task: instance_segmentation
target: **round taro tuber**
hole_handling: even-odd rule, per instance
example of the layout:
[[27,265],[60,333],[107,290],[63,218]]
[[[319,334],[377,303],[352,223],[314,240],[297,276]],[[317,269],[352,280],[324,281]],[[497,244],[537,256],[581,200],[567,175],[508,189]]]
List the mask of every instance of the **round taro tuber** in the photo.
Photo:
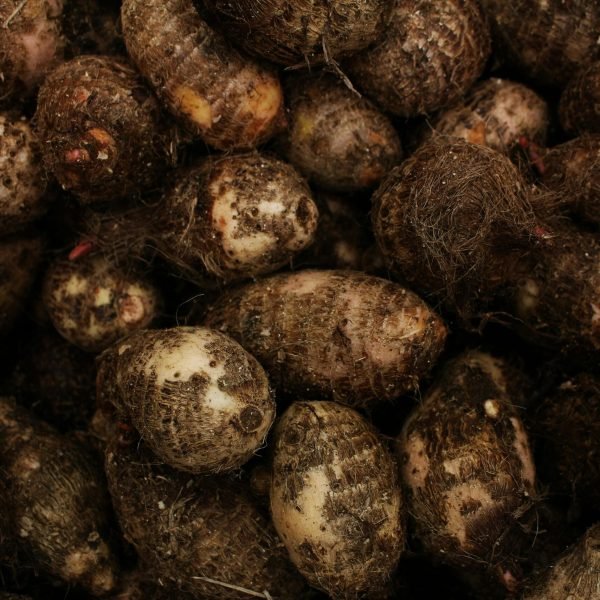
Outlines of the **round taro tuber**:
[[283,97],[280,84],[276,74],[246,58],[230,47],[225,39],[209,27],[201,18],[192,0],[124,0],[121,13],[123,33],[128,52],[142,74],[147,78],[158,95],[180,122],[210,145],[218,149],[251,148],[265,141],[283,125]]
[[173,329],[136,332],[102,354],[99,360],[98,393],[101,398],[110,402],[131,421],[155,454],[172,467],[194,473],[206,473],[235,469],[246,463],[263,443],[275,416],[275,407],[266,374],[258,362],[234,341],[221,333],[204,328],[178,327]]
[[1,0],[0,5],[0,80],[2,84],[0,90],[0,104],[6,104],[20,100],[33,93],[49,71],[62,61],[64,42],[61,32],[60,21],[64,0]]
[[352,409],[327,401],[295,402],[284,414],[276,425],[271,492],[271,510],[274,524],[296,566],[312,585],[325,591],[334,599],[351,599],[382,592],[395,569],[404,544],[401,497],[396,463],[374,429],[365,419]]
[[[582,70],[572,79],[564,90],[560,100],[559,113],[561,126],[567,133],[576,135],[586,133],[600,133],[600,59]],[[600,15],[598,28],[600,29]]]
[[5,235],[43,215],[47,208],[44,197],[47,185],[46,177],[42,167],[40,149],[37,140],[27,120],[13,113],[0,113],[0,170],[2,174],[0,178],[0,234]]
[[227,34],[249,52],[260,55],[270,61],[289,66],[310,66],[355,53],[371,44],[384,29],[389,16],[391,3],[387,0],[336,0],[328,2],[277,0],[204,0],[204,4],[216,14]]
[[285,551],[272,526],[255,505],[243,482],[222,477],[192,477],[160,464],[141,442],[128,444],[112,442],[106,453],[106,470],[114,507],[126,538],[135,548],[140,558],[152,571],[154,577],[165,583],[193,593],[196,598],[210,598],[214,600],[244,600],[268,592],[273,599],[296,600],[303,597],[304,584],[287,559]]
[[397,442],[408,511],[413,520],[417,537],[427,552],[452,565],[472,569],[483,566],[499,577],[507,588],[513,590],[520,584],[521,571],[514,553],[512,529],[518,530],[517,519],[531,503],[534,492],[535,470],[525,430],[513,401],[519,401],[518,382],[505,363],[487,354],[471,351],[462,355],[446,366],[439,378],[405,423]]
[[125,197],[158,184],[166,169],[173,141],[163,120],[158,103],[133,69],[125,63],[115,58],[83,55],[60,66],[49,75],[40,90],[35,118],[46,168],[53,173],[64,188],[70,190],[83,202],[105,201]]
[[268,372],[271,381],[278,390],[289,394],[330,398],[349,405],[365,407],[382,400],[391,400],[416,387],[420,379],[431,369],[443,347],[446,336],[446,328],[440,318],[416,295],[392,282],[351,271],[306,271],[276,275],[225,293],[209,310],[206,325],[221,330],[235,339],[258,359]]
[[142,279],[113,266],[101,256],[88,256],[67,260],[56,260],[49,268],[44,279],[43,299],[51,321],[63,337],[83,350],[91,352],[101,351],[120,338],[135,330],[148,326],[157,315],[160,299],[158,291],[151,285]]
[[461,97],[477,79],[483,70],[490,51],[490,40],[486,23],[476,0],[442,0],[434,2],[427,0],[398,0],[393,9],[390,23],[382,37],[370,48],[349,59],[346,66],[351,79],[361,90],[386,110],[401,117],[412,117],[443,108]]
[[514,252],[528,245],[535,231],[536,224],[525,184],[517,169],[508,158],[487,147],[469,143],[461,139],[436,136],[417,150],[410,158],[390,172],[373,197],[372,217],[375,236],[390,269],[399,274],[419,292],[441,299],[446,306],[466,321],[472,316],[479,304],[484,304],[509,274],[504,265]]
[[286,90],[289,107],[289,130],[283,142],[284,152],[292,164],[317,185],[333,191],[344,192],[358,191],[372,187],[400,160],[402,152],[400,141],[391,121],[366,99],[359,97],[333,77],[321,75],[317,78],[302,77],[292,81]]
[[199,273],[206,272],[224,279],[246,278],[274,271],[290,262],[292,257],[311,243],[317,227],[318,211],[307,184],[289,164],[271,157],[253,153],[208,159],[196,167],[180,173],[171,188],[165,192],[163,215],[159,221],[156,245],[167,260],[186,271]]
[[110,542],[106,536],[110,523],[109,503],[102,468],[88,449],[72,440],[58,434],[49,426],[32,418],[24,409],[16,407],[12,401],[4,398],[0,400],[0,476],[6,485],[8,506],[3,508],[10,512],[12,525],[19,544],[30,556],[38,567],[70,584],[78,584],[94,595],[102,595],[114,590],[118,570]]

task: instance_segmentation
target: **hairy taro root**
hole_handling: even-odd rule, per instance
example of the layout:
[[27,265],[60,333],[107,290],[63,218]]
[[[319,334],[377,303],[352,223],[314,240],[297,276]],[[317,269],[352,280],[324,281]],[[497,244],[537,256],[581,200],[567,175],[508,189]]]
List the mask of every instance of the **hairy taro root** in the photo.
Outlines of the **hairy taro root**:
[[165,124],[157,101],[134,70],[125,63],[115,58],[96,56],[82,56],[69,61],[52,72],[41,87],[35,116],[45,167],[54,174],[64,189],[70,190],[83,202],[108,201],[134,194],[158,184],[167,167],[173,141]]
[[476,0],[442,0],[434,2],[427,0],[398,0],[394,6],[389,24],[386,30],[373,46],[349,59],[346,65],[350,77],[357,87],[386,110],[401,117],[412,117],[437,110],[450,104],[462,96],[480,76],[490,53],[490,40],[487,25]]
[[98,393],[100,398],[112,403],[134,426],[154,453],[172,467],[194,473],[206,473],[236,469],[248,461],[263,443],[275,416],[275,406],[265,372],[255,359],[236,342],[221,333],[206,328],[178,327],[172,329],[136,332],[102,354],[99,360]]
[[101,466],[90,450],[69,438],[59,435],[49,426],[35,419],[9,399],[1,398],[0,403],[0,477],[5,483],[7,495],[5,509],[10,511],[12,525],[19,544],[40,568],[70,584],[78,584],[94,595],[103,595],[112,591],[117,583],[118,567],[107,533],[110,527],[109,501]]
[[129,54],[141,73],[151,84],[157,94],[180,122],[210,145],[221,150],[253,147],[264,142],[283,125],[283,97],[279,80],[274,72],[242,56],[219,34],[211,29],[200,16],[193,0],[123,0],[121,14],[124,39]]
[[[576,135],[587,133],[600,133],[600,59],[582,70],[571,80],[562,93],[559,108],[559,115],[562,128],[569,134]],[[599,17],[599,30],[600,28],[600,15]]]
[[276,275],[225,293],[210,308],[205,324],[222,331],[235,339],[261,362],[277,390],[289,394],[330,398],[352,406],[365,407],[382,400],[391,400],[416,387],[420,379],[431,369],[443,347],[446,336],[446,327],[438,316],[415,294],[392,282],[351,271],[326,271],[307,270],[296,273]]
[[156,318],[160,303],[160,293],[149,283],[135,275],[115,267],[104,258],[92,255],[71,260],[60,259],[51,264],[45,276],[43,292],[44,303],[53,324],[63,337],[83,350],[91,352],[99,352],[134,330],[146,327]]
[[404,543],[402,500],[395,461],[372,426],[354,410],[331,401],[294,402],[283,415],[276,426],[274,443],[273,474],[270,499],[274,525],[287,548],[293,562],[312,585],[325,591],[334,599],[352,599],[383,591],[397,565]]
[[303,597],[304,584],[287,559],[285,551],[272,526],[259,510],[241,481],[215,476],[198,478],[174,470],[158,463],[142,442],[125,443],[114,440],[106,450],[106,471],[113,503],[125,537],[133,545],[144,564],[151,569],[154,577],[174,586],[193,593],[196,598],[210,598],[214,600],[248,600],[248,590],[256,596],[267,590],[273,599],[292,600]]
[[253,153],[205,159],[199,166],[181,172],[163,196],[163,215],[158,223],[156,245],[167,260],[180,267],[183,272],[209,273],[226,280],[244,278],[272,272],[290,262],[292,257],[311,243],[317,227],[318,211],[307,184],[290,165],[273,157]]
[[512,591],[519,585],[521,575],[517,557],[512,555],[514,539],[508,533],[513,528],[518,530],[517,519],[532,502],[535,491],[535,468],[526,433],[514,403],[519,398],[513,375],[503,362],[485,353],[472,351],[463,354],[447,365],[421,402],[405,423],[397,442],[408,513],[412,516],[417,538],[427,552],[442,561],[458,567],[474,569],[485,567]]
[[292,80],[286,90],[286,96],[289,107],[288,117],[289,125],[282,144],[288,160],[315,184],[329,190],[340,192],[355,192],[373,187],[402,157],[402,149],[398,135],[389,119],[367,100],[356,95],[341,82],[330,76],[321,75],[317,77],[303,77]]

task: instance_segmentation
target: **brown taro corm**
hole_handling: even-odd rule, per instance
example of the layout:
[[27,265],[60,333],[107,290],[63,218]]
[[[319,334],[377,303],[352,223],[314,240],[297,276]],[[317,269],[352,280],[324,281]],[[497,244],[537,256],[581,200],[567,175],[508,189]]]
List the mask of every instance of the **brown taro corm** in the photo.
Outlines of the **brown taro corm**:
[[0,332],[5,333],[12,327],[17,318],[24,310],[24,306],[27,296],[33,285],[42,258],[43,248],[43,241],[39,236],[29,233],[0,238]]
[[525,85],[504,79],[492,78],[475,85],[465,99],[433,119],[432,128],[439,133],[462,138],[469,142],[486,146],[508,155],[515,145],[520,143],[522,136],[529,142],[545,145],[547,129],[549,124],[549,110],[545,100]]
[[0,104],[8,104],[20,101],[33,94],[48,72],[63,61],[64,41],[61,31],[60,21],[64,0],[2,0],[0,4],[0,72],[2,76],[0,82]]
[[155,244],[165,259],[192,277],[196,274],[208,273],[224,280],[242,279],[272,272],[289,263],[295,255],[309,245],[314,239],[318,218],[318,211],[307,184],[291,165],[272,156],[251,153],[208,158],[196,166],[179,172],[173,183],[163,196],[162,216],[157,222]]
[[324,590],[335,600],[351,600],[382,593],[386,588],[396,567],[404,545],[404,524],[400,486],[395,460],[371,424],[353,409],[328,401],[294,402],[277,422],[274,439],[273,474],[270,499],[273,522],[295,565],[314,587]]
[[600,45],[597,40],[600,29],[600,4],[595,0],[511,0],[480,0],[490,23],[495,42],[495,53],[504,63],[518,70],[521,74],[542,85],[564,86],[577,70],[600,57]]
[[585,534],[578,543],[569,548],[564,554],[529,584],[522,600],[596,600],[600,595],[600,523],[595,523]]
[[210,145],[221,150],[255,147],[269,139],[284,124],[282,91],[276,72],[241,55],[218,33],[212,30],[200,16],[193,0],[123,0],[121,13],[124,38],[129,55],[162,101],[186,128]]
[[109,501],[102,467],[88,448],[58,433],[45,423],[35,420],[24,408],[18,408],[12,400],[3,397],[0,401],[0,476],[3,480],[7,496],[4,510],[10,511],[13,530],[19,545],[38,568],[69,583],[81,586],[93,595],[102,595],[112,592],[117,582],[118,569],[111,542],[107,536],[110,528]]
[[422,145],[412,156],[390,172],[373,196],[372,222],[376,239],[389,268],[421,293],[441,301],[445,307],[466,322],[475,316],[503,282],[507,275],[506,262],[528,245],[536,230],[536,222],[525,181],[507,157],[489,148],[457,138],[436,136]]
[[518,518],[531,506],[535,491],[535,469],[527,436],[516,406],[519,402],[518,379],[504,362],[480,351],[468,351],[446,365],[436,381],[405,423],[397,442],[397,449],[406,495],[407,509],[412,518],[416,536],[426,552],[442,562],[464,569],[486,570],[512,592],[520,586],[522,575],[515,549],[514,533],[519,534]]
[[335,192],[355,192],[371,188],[394,166],[401,161],[402,151],[400,140],[390,120],[369,101],[360,97],[334,77],[322,74],[318,76],[292,78],[286,88],[286,97],[289,108],[288,115],[288,132],[282,135],[283,150],[289,161],[312,182],[318,186]]
[[543,154],[542,163],[542,182],[551,192],[555,193],[557,203],[588,221],[596,224],[600,223],[600,134],[587,134],[551,148]]
[[273,599],[294,600],[304,597],[305,584],[289,562],[284,548],[273,527],[256,506],[243,482],[222,476],[194,477],[162,465],[142,442],[119,440],[115,438],[106,449],[106,471],[114,507],[126,539],[133,545],[144,564],[151,569],[155,579],[193,594],[197,598],[211,598],[215,600],[248,600],[250,591],[255,596],[267,591]]
[[275,275],[224,293],[210,308],[205,324],[231,336],[256,357],[265,368],[276,391],[295,396],[329,398],[354,407],[368,407],[379,401],[392,400],[418,386],[419,380],[429,372],[443,348],[447,332],[445,325],[437,314],[415,294],[395,283],[353,271],[329,271],[306,270]]
[[288,66],[309,67],[323,62],[328,63],[366,48],[384,31],[389,16],[392,3],[388,0],[337,0],[325,3],[308,0],[204,0],[204,4],[214,13],[230,39],[251,53],[256,54],[272,62]]
[[432,112],[449,105],[462,96],[480,76],[490,53],[490,38],[486,22],[476,0],[442,0],[434,2],[427,0],[398,0],[393,9],[391,19],[386,30],[373,46],[349,59],[345,66],[353,83],[369,97],[386,110],[401,117],[411,117]]
[[47,178],[42,166],[41,153],[37,137],[34,133],[28,120],[16,113],[2,112],[0,117],[0,234],[3,236],[16,230],[43,215],[48,208],[47,187]]
[[[569,135],[579,135],[585,133],[595,133],[600,134],[600,60],[597,60],[576,74],[563,91],[560,101],[559,114],[561,126]],[[600,17],[598,28],[600,31]]]
[[172,129],[165,123],[158,102],[139,76],[130,66],[116,58],[97,56],[81,56],[63,64],[49,75],[40,90],[35,120],[45,166],[56,177],[63,188],[71,191],[83,202],[108,201],[128,196],[158,185],[172,157],[173,145]]
[[106,351],[99,357],[97,385],[99,401],[111,403],[133,424],[146,443],[159,458],[174,468],[194,473],[211,473],[236,469],[246,463],[263,444],[275,416],[275,404],[266,374],[258,362],[235,341],[216,331],[200,327],[176,327],[171,329],[138,331]]

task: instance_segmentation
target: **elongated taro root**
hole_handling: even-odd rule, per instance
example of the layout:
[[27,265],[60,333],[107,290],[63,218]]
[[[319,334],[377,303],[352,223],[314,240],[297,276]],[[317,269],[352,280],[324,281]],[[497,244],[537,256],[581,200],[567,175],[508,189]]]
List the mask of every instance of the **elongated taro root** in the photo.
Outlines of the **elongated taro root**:
[[296,566],[312,585],[325,591],[334,599],[350,599],[381,592],[389,581],[399,559],[404,543],[402,500],[395,461],[372,426],[356,411],[333,402],[317,401],[313,402],[294,402],[276,425],[271,492],[271,510],[274,524]]
[[10,399],[2,398],[0,402],[0,477],[4,480],[8,493],[8,506],[2,509],[10,511],[12,524],[20,545],[28,552],[37,566],[71,584],[78,584],[94,595],[103,595],[114,589],[118,572],[115,558],[107,533],[109,529],[109,502],[101,466],[87,448],[57,433],[49,426],[32,418],[24,409],[16,407]]
[[468,142],[484,145],[507,155],[522,137],[537,144],[545,144],[549,117],[547,103],[531,89],[519,83],[493,77],[475,86],[464,101],[443,113],[433,121],[433,128],[438,132],[446,135],[464,138]]
[[158,103],[131,66],[115,58],[96,56],[82,56],[69,61],[52,72],[41,87],[35,117],[45,165],[56,177],[62,186],[76,194],[82,202],[106,201],[124,197],[157,184],[166,170],[172,140],[162,119]]
[[583,66],[600,56],[600,46],[597,42],[600,25],[600,6],[593,0],[514,0],[510,2],[503,0],[482,0],[482,5],[491,24],[497,47],[496,52],[504,61],[520,70],[523,74],[541,84],[559,86],[566,84],[573,74]]
[[60,19],[65,0],[29,0],[25,3],[20,0],[1,0],[0,5],[0,23],[2,27],[0,38],[0,70],[2,85],[0,92],[0,103],[7,103],[31,95],[37,88],[49,71],[62,61],[64,42],[61,34]]
[[242,482],[222,477],[193,477],[159,464],[142,442],[126,444],[113,441],[106,452],[106,471],[114,506],[126,539],[133,544],[144,564],[151,569],[157,579],[193,593],[195,597],[217,600],[248,600],[250,590],[256,596],[266,590],[273,598],[295,600],[303,597],[304,584],[287,559],[285,551],[272,526],[255,505]]
[[476,568],[483,565],[498,576],[508,589],[516,588],[520,575],[511,544],[515,540],[507,533],[515,526],[517,517],[531,502],[534,495],[535,469],[524,427],[513,403],[518,384],[506,364],[488,354],[472,351],[464,354],[447,365],[437,381],[407,420],[397,441],[397,451],[401,462],[408,512],[413,519],[416,534],[425,550],[443,562],[465,568]]
[[40,149],[36,138],[27,119],[14,113],[0,113],[0,233],[4,235],[34,220],[46,211],[45,195],[47,184],[41,162]]
[[571,548],[534,581],[524,595],[522,600],[594,600],[599,597],[600,583],[600,524],[596,523],[589,529],[578,543]]
[[50,266],[45,276],[43,292],[44,303],[53,324],[63,337],[83,350],[91,352],[98,352],[110,346],[113,342],[137,329],[147,327],[157,315],[160,303],[159,292],[149,283],[139,277],[113,266],[105,259],[99,256],[88,256],[72,259],[58,259]]
[[286,91],[289,108],[289,130],[283,143],[285,154],[292,164],[317,185],[333,191],[344,192],[358,191],[372,187],[401,159],[402,150],[398,135],[389,119],[367,100],[358,96],[333,77],[321,75],[317,77],[302,77],[292,81]]
[[275,73],[242,56],[228,45],[225,39],[209,27],[201,18],[192,0],[124,0],[121,10],[123,33],[129,55],[169,109],[184,125],[210,145],[218,149],[251,148],[265,141],[283,125],[283,98],[280,83]]
[[208,312],[207,325],[221,330],[236,339],[262,363],[277,389],[290,394],[330,398],[349,405],[365,407],[382,400],[391,400],[416,387],[419,381],[432,367],[444,345],[446,329],[442,321],[418,296],[394,283],[352,271],[325,271],[307,270],[296,273],[280,274],[223,294]]
[[445,305],[464,319],[470,318],[478,305],[483,304],[509,273],[503,265],[512,254],[528,244],[536,226],[525,183],[516,168],[508,158],[491,149],[459,139],[437,136],[417,150],[410,158],[390,172],[373,197],[372,219],[375,236],[390,269],[400,274],[419,292],[441,298]]
[[278,159],[254,153],[208,159],[195,168],[182,172],[165,194],[163,216],[158,225],[159,234],[156,244],[166,259],[186,270],[210,273],[224,279],[246,278],[274,271],[289,262],[292,257],[311,243],[317,227],[318,211],[306,183],[291,166]]
[[346,66],[353,82],[366,94],[386,110],[402,117],[412,117],[443,108],[461,97],[480,76],[490,52],[490,40],[487,25],[476,0],[443,0],[436,2],[425,0],[399,0],[394,6],[390,23],[385,32],[373,46],[349,59]]
[[[567,133],[576,135],[584,133],[600,133],[600,59],[578,73],[569,83],[563,92],[560,100],[559,113],[561,126]],[[600,15],[599,17],[599,29],[600,27]]]
[[270,61],[289,66],[308,66],[330,61],[357,52],[372,43],[384,29],[389,15],[391,3],[386,0],[337,0],[327,3],[320,3],[307,0],[296,1],[284,0],[241,0],[234,2],[227,0],[204,0],[204,4],[216,13],[226,32],[249,52],[260,55]]
[[43,244],[40,237],[28,234],[0,239],[0,332],[5,333],[13,324],[23,309],[26,298],[33,284],[42,256]]
[[102,354],[99,360],[98,391],[99,397],[113,403],[133,424],[154,453],[172,467],[194,473],[204,473],[235,469],[246,463],[263,443],[275,416],[275,406],[265,372],[255,359],[236,342],[219,332],[199,327],[178,327],[173,329],[136,332]]

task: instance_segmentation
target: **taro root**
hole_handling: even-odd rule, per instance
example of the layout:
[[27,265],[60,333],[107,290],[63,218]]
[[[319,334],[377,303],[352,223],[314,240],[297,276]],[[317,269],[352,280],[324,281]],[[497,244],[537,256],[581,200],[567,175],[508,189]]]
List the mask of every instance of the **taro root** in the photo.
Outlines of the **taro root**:
[[583,373],[563,383],[541,403],[535,414],[534,429],[538,439],[536,448],[541,477],[550,485],[552,491],[571,497],[574,505],[579,508],[597,509],[600,505],[600,382],[593,375]]
[[524,75],[541,84],[556,86],[564,86],[575,72],[600,56],[600,44],[598,44],[598,33],[600,29],[600,5],[594,0],[513,0],[509,3],[505,0],[482,0],[482,5],[491,24],[492,31],[496,42],[496,52],[503,61],[516,68]]
[[0,400],[0,475],[6,487],[8,504],[4,509],[10,512],[12,525],[19,544],[38,567],[70,584],[78,584],[94,595],[102,595],[111,592],[116,585],[117,567],[110,540],[106,537],[110,527],[109,502],[101,466],[89,449],[71,439],[58,434],[48,425],[31,417],[24,409],[16,407],[11,400],[4,398]]
[[61,34],[60,19],[65,0],[1,0],[0,5],[0,72],[1,76],[0,103],[7,104],[33,94],[48,72],[62,61],[64,42]]
[[146,327],[156,318],[160,302],[159,292],[149,283],[132,273],[119,269],[102,257],[93,255],[72,259],[60,259],[51,264],[45,276],[43,292],[43,299],[51,321],[60,334],[71,343],[88,352],[97,352],[106,348],[119,339],[135,330]]
[[600,134],[585,135],[554,147],[545,153],[543,157],[542,182],[550,190],[556,193],[558,202],[592,223],[600,224]]
[[39,145],[27,119],[12,113],[0,113],[0,234],[5,235],[43,215],[47,208],[44,197],[47,185],[46,177],[42,167]]
[[372,219],[375,236],[389,268],[400,275],[419,292],[442,300],[447,307],[466,321],[483,305],[509,274],[504,265],[514,252],[526,247],[535,230],[535,220],[524,182],[516,167],[504,156],[489,148],[459,139],[436,136],[417,150],[410,158],[390,172],[373,197]]
[[135,548],[141,560],[152,572],[154,577],[167,584],[193,593],[196,598],[243,600],[268,592],[272,598],[295,600],[303,597],[304,584],[287,559],[285,551],[272,526],[255,505],[241,481],[222,477],[193,477],[160,464],[142,442],[125,443],[115,440],[106,451],[106,470],[113,503],[125,537]]
[[264,142],[283,125],[283,97],[279,80],[274,72],[242,56],[230,46],[222,36],[211,29],[201,18],[192,0],[123,0],[121,13],[124,38],[128,52],[137,67],[172,113],[193,133],[217,149],[251,148]]
[[283,143],[285,153],[289,161],[310,180],[323,188],[339,192],[355,192],[373,187],[400,160],[402,152],[400,141],[391,121],[366,99],[357,96],[341,82],[330,76],[304,77],[291,81],[287,90],[289,130]]
[[517,519],[531,505],[534,494],[535,470],[526,433],[514,403],[519,401],[518,380],[505,363],[485,353],[473,351],[465,353],[446,366],[433,386],[405,423],[397,443],[408,512],[412,518],[417,537],[426,552],[451,565],[475,570],[483,565],[513,592],[519,584],[521,575],[517,559],[512,553],[514,542],[511,530],[518,529]]
[[237,340],[261,362],[277,390],[290,394],[330,398],[350,406],[365,407],[382,400],[391,400],[416,387],[420,379],[431,369],[442,349],[446,338],[446,327],[438,316],[415,294],[392,282],[352,271],[328,271],[307,270],[296,273],[276,275],[223,294],[209,310],[205,325],[219,329]]
[[393,9],[390,22],[385,32],[372,47],[349,59],[346,66],[350,76],[355,85],[387,111],[402,117],[412,117],[434,111],[449,105],[462,96],[480,76],[490,52],[490,40],[487,25],[476,0],[444,0],[433,2],[426,0],[398,0]]
[[596,523],[588,530],[579,542],[569,549],[531,584],[524,595],[522,600],[594,600],[599,597],[600,581],[600,524]]
[[[568,133],[574,135],[585,133],[600,133],[600,59],[582,70],[572,79],[564,90],[560,99],[559,114],[561,126]],[[597,26],[600,30],[600,15]]]
[[223,279],[247,278],[274,271],[288,263],[294,255],[311,243],[317,226],[318,212],[307,184],[291,166],[282,161],[268,156],[253,153],[207,159],[198,166],[181,172],[163,198],[164,208],[158,226],[156,245],[167,260],[180,267],[183,272],[209,273]]
[[38,267],[41,261],[43,245],[40,238],[29,234],[0,239],[0,332],[4,333],[10,329],[24,307],[24,303],[33,284]]
[[35,118],[45,166],[54,174],[63,188],[71,191],[83,202],[108,201],[134,194],[157,185],[166,170],[173,141],[163,120],[158,103],[141,79],[131,67],[115,58],[83,55],[60,66],[49,75],[40,90]]
[[270,500],[273,522],[294,563],[312,585],[325,591],[334,599],[354,599],[383,591],[397,565],[404,543],[401,493],[395,461],[371,424],[350,408],[328,401],[294,402],[277,423],[274,442],[273,475]]
[[227,34],[246,50],[274,62],[288,66],[309,66],[334,60],[354,53],[370,45],[384,30],[389,17],[391,1],[385,0],[336,0],[332,2],[325,2],[278,0],[204,0],[204,4],[215,13]]
[[110,402],[131,421],[146,443],[161,460],[175,468],[195,473],[207,473],[236,469],[248,461],[263,443],[275,416],[275,406],[265,372],[255,359],[233,340],[218,332],[206,328],[177,327],[172,329],[136,332],[102,354],[99,360],[98,393],[101,400]]
[[433,122],[433,129],[439,133],[462,138],[471,143],[484,145],[507,155],[523,136],[529,142],[540,144],[545,143],[549,117],[547,104],[537,93],[522,84],[503,79],[493,78],[481,83],[474,87],[465,100],[440,115]]

